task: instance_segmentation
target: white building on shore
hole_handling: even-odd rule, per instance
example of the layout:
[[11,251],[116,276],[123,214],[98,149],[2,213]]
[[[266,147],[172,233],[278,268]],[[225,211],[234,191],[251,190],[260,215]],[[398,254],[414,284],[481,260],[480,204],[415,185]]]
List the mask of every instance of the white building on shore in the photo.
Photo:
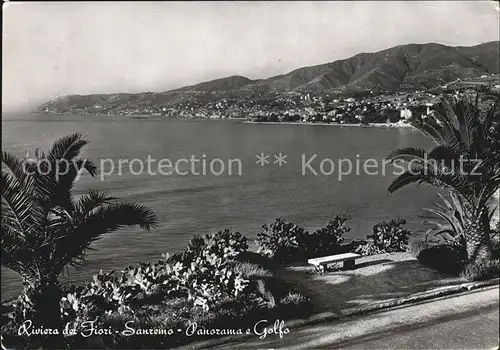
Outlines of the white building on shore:
[[403,119],[408,120],[412,117],[412,113],[410,109],[405,108],[400,111],[400,118]]

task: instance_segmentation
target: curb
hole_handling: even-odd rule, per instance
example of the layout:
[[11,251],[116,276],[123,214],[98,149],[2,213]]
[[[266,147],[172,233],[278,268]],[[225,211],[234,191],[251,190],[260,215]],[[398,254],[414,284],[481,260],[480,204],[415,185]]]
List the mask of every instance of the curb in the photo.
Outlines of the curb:
[[[416,303],[451,295],[492,286],[500,285],[500,277],[485,281],[464,283],[456,285],[442,287],[428,291],[413,294],[407,297],[396,298],[388,301],[369,304],[365,306],[349,308],[341,311],[340,314],[331,312],[324,312],[312,315],[307,319],[303,319],[291,320],[286,323],[287,328],[297,328],[325,322],[343,319],[348,317],[360,315],[387,309],[403,305]],[[227,344],[235,340],[243,340],[251,337],[255,337],[255,334],[241,335],[236,338],[207,340],[193,344],[180,347],[184,349],[199,349]]]
[[373,303],[364,307],[358,307],[346,309],[341,311],[342,316],[352,316],[389,308],[406,304],[411,304],[423,301],[425,301],[441,297],[460,293],[491,286],[500,285],[500,278],[495,278],[487,281],[463,283],[462,284],[442,287],[428,291],[413,294],[407,297],[393,299],[385,302]]

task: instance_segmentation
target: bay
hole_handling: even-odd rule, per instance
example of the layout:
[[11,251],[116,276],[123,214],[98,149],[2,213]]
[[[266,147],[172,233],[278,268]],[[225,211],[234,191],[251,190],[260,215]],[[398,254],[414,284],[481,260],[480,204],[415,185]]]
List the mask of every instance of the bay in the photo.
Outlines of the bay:
[[[22,115],[14,118],[4,117],[2,123],[3,149],[19,156],[24,155],[25,149],[38,147],[49,148],[56,138],[75,132],[85,133],[90,142],[83,153],[110,174],[95,178],[84,176],[76,183],[75,194],[78,195],[91,188],[107,191],[112,195],[128,201],[136,201],[151,207],[158,217],[158,228],[148,233],[132,228],[109,234],[92,245],[93,250],[87,253],[87,264],[81,272],[71,270],[70,275],[62,279],[76,282],[88,279],[99,270],[120,269],[140,261],[148,261],[160,259],[162,253],[181,251],[195,234],[203,234],[227,228],[241,232],[248,237],[252,247],[261,225],[282,217],[312,231],[323,226],[338,213],[351,214],[349,238],[362,238],[371,233],[373,225],[383,220],[399,217],[406,219],[414,237],[423,234],[421,208],[429,206],[431,200],[436,200],[435,189],[424,187],[408,187],[390,195],[386,189],[395,177],[393,167],[387,165],[383,174],[382,160],[393,149],[404,147],[431,147],[431,142],[414,129],[344,127],[301,125],[251,125],[232,120],[223,121],[135,119],[123,116],[100,116]],[[197,173],[203,170],[202,158],[206,160],[207,175],[189,174],[190,166],[185,162],[179,163],[180,170],[188,175],[161,175],[153,165],[154,175],[145,171],[137,175],[140,163],[146,165],[148,156],[157,161],[167,159],[173,162],[193,156],[201,160],[196,165]],[[19,278],[13,273],[2,268],[2,288],[3,298],[13,295],[20,289]],[[341,159],[349,159],[353,165],[353,172],[340,178],[338,164]],[[210,172],[210,161],[220,159],[215,165],[216,170],[220,170],[220,161],[225,163],[226,171],[218,176]],[[303,163],[315,155],[311,165],[318,175],[306,170],[303,175]],[[228,174],[228,163],[231,159],[240,161],[242,175],[238,174],[237,163],[232,163],[233,174]],[[364,171],[363,163],[371,158],[380,165]],[[261,152],[270,163],[263,166],[256,163]],[[280,152],[285,157],[281,167],[275,161]],[[120,159],[129,161],[122,165],[122,173],[118,174],[118,163]],[[137,159],[130,172],[129,164],[132,159]],[[356,172],[356,162],[360,163],[360,171]],[[111,161],[116,167],[111,175]],[[343,169],[347,170],[348,161],[344,161]],[[320,168],[322,159],[324,173]]]

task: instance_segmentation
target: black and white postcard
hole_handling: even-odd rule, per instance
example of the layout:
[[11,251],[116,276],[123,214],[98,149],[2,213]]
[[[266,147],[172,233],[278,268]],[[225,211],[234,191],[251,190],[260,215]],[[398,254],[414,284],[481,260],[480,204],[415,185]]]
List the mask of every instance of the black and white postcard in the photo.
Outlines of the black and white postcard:
[[363,349],[499,349],[500,190],[500,1],[81,1],[4,1],[2,42],[1,311],[1,349]]

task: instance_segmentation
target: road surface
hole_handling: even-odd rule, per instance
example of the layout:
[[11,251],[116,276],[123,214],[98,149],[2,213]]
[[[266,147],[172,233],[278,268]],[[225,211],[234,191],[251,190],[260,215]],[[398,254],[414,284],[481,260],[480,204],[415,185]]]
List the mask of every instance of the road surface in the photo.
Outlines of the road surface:
[[430,301],[365,315],[315,325],[289,329],[290,333],[285,335],[280,339],[279,335],[272,334],[261,340],[258,336],[230,343],[223,346],[215,346],[219,349],[315,349],[319,348],[324,349],[496,349],[499,343],[499,288],[496,286],[455,296],[444,297]]

